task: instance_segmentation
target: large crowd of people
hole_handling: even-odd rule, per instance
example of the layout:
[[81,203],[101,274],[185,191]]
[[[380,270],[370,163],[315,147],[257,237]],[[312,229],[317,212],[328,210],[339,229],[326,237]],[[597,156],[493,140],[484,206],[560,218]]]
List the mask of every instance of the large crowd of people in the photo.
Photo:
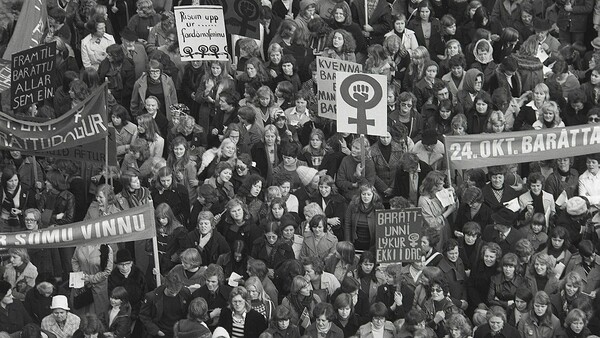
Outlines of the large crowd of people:
[[[600,153],[464,170],[449,169],[443,136],[528,131],[584,125],[598,128],[600,117],[600,0],[264,0],[260,1],[260,40],[230,34],[230,60],[181,62],[173,8],[178,5],[221,4],[217,1],[155,0],[48,0],[48,28],[42,42],[57,42],[55,97],[12,113],[22,117],[56,118],[68,113],[103,83],[108,87],[108,118],[116,134],[118,166],[101,167],[70,160],[4,151],[1,161],[0,232],[34,231],[103,217],[149,203],[154,207],[159,257],[154,257],[153,240],[53,248],[4,248],[0,277],[0,337],[85,337],[296,338],[389,337],[464,338],[503,337],[574,338],[600,336]],[[387,114],[387,134],[378,138],[337,132],[335,122],[320,115],[316,56],[360,63],[365,73],[387,76]],[[421,260],[381,265],[376,254],[376,210],[420,207],[425,221],[419,241]],[[2,27],[2,50],[15,23]],[[72,288],[73,275],[83,279],[84,287]],[[445,189],[454,197],[442,202],[440,192]]]

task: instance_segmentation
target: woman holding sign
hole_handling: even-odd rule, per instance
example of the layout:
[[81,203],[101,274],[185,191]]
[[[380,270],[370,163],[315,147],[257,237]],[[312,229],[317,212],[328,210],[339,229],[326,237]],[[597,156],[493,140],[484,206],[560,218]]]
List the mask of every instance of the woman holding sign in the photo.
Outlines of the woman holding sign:
[[451,230],[447,219],[454,213],[457,208],[457,205],[456,201],[448,201],[452,203],[445,206],[438,196],[438,194],[444,190],[445,178],[445,173],[438,171],[431,171],[425,178],[421,186],[421,195],[418,201],[418,206],[423,209],[423,215],[428,225],[438,231],[440,235],[440,241],[437,250],[442,251],[440,245],[446,241],[451,235]]

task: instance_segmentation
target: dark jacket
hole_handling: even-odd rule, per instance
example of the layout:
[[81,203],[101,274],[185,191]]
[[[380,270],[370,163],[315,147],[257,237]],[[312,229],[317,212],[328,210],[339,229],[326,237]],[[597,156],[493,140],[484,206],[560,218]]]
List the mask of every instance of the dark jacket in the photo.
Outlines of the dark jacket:
[[[385,34],[393,28],[392,13],[390,4],[386,1],[378,1],[376,6],[367,23],[372,26],[373,30],[367,40],[367,44],[382,44]],[[365,0],[355,0],[351,5],[352,21],[358,23],[361,27],[366,24],[365,19]]]
[[245,221],[245,223],[240,226],[237,232],[230,230],[231,224],[227,221],[227,217],[224,217],[218,227],[219,232],[224,236],[226,240],[230,247],[231,247],[235,240],[241,240],[245,242],[246,248],[247,250],[252,247],[252,245],[256,239],[263,235],[263,231],[255,224],[249,219]]
[[[320,194],[317,194],[310,199],[310,202],[318,203],[317,204],[322,207],[324,204],[323,212],[327,218],[331,218],[338,217],[340,220],[340,225],[337,227],[332,227],[332,229],[336,235],[341,234],[341,229],[344,223],[347,204],[346,200],[340,195],[332,192],[327,199],[327,201],[324,200]],[[338,238],[338,240],[342,241],[342,238]]]
[[293,324],[291,322],[286,330],[282,330],[275,324],[276,325],[271,324],[271,326],[264,332],[268,332],[272,334],[273,338],[300,338],[299,327]]
[[[252,309],[246,313],[244,328],[244,338],[258,338],[262,332],[267,329],[267,323],[263,315],[253,309]],[[230,308],[223,308],[220,316],[218,325],[224,328],[230,335],[232,334],[233,320],[233,314]]]
[[[344,332],[339,327],[332,323],[330,329],[327,333],[326,338],[344,338]],[[315,338],[319,337],[318,331],[316,327],[316,323],[312,323],[305,331],[305,335],[311,337]]]
[[230,286],[226,284],[221,284],[214,295],[211,293],[206,285],[204,285],[198,289],[192,294],[192,298],[201,297],[206,300],[208,307],[208,314],[215,309],[220,308],[224,310],[224,308],[228,307],[229,296],[232,290]]
[[125,338],[130,337],[132,320],[131,315],[131,308],[121,308],[117,315],[114,319],[111,325],[109,325],[110,315],[110,310],[103,312],[99,315],[100,320],[101,320],[105,327],[107,332],[112,332],[115,338]]
[[255,259],[259,259],[265,262],[268,268],[272,269],[276,269],[281,263],[289,259],[295,259],[294,253],[291,246],[286,242],[280,241],[276,242],[271,250],[270,255],[267,251],[268,243],[263,235],[255,240],[252,247],[250,256]]
[[52,297],[56,295],[68,295],[67,291],[61,288],[57,291],[55,285],[55,290],[50,297],[46,297],[39,292],[36,287],[33,288],[27,291],[23,305],[31,317],[34,323],[40,325],[43,318],[52,313],[52,311],[50,308],[52,301]]
[[129,296],[129,300],[132,307],[131,316],[134,320],[138,317],[144,296],[148,289],[147,283],[143,273],[137,266],[133,265],[130,273],[126,279],[123,274],[120,273],[118,268],[114,268],[108,278],[108,294],[110,295],[113,289],[119,286],[124,287],[127,291]]
[[482,235],[482,239],[487,242],[494,242],[498,244],[501,248],[503,254],[510,252],[515,252],[515,244],[521,239],[526,237],[520,230],[513,227],[505,239],[501,239],[498,231],[494,229],[494,224],[490,224],[485,227]]
[[474,334],[473,338],[493,338],[491,337],[500,338],[506,338],[521,337],[517,329],[505,323],[502,329],[498,335],[492,336],[491,331],[490,325],[486,323],[478,328]]
[[491,280],[493,276],[497,274],[498,268],[497,264],[491,267],[487,267],[482,261],[481,257],[477,267],[473,268],[467,282],[468,303],[471,309],[475,309],[479,304],[487,302],[487,297]]
[[184,319],[177,322],[174,327],[174,336],[180,338],[193,338],[202,337],[207,334],[210,335],[211,333],[207,326],[203,323],[193,320],[188,319]]
[[[44,209],[52,210],[52,215],[49,224],[63,225],[73,223],[75,210],[75,198],[73,194],[67,190],[65,190],[55,194],[48,192],[38,195],[38,208],[43,212]],[[65,215],[59,220],[56,219],[56,215],[62,213]]]
[[[172,327],[167,332],[159,326],[161,321],[162,321],[164,312],[172,310],[164,307],[164,297],[166,297],[164,293],[166,286],[162,285],[153,291],[147,293],[146,295],[140,311],[140,319],[146,329],[148,334],[156,336],[159,331],[163,331],[167,336],[172,335]],[[177,295],[179,301],[180,311],[185,314],[187,313],[189,303],[192,299],[190,292],[187,288],[182,288]]]
[[503,274],[501,273],[492,277],[489,285],[489,289],[487,299],[487,304],[491,306],[492,305],[497,305],[501,306],[506,310],[508,307],[508,301],[514,299],[517,289],[521,287],[528,287],[526,280],[520,276],[515,274],[512,280],[506,280]]
[[493,213],[504,207],[503,203],[510,201],[515,198],[517,198],[520,194],[511,187],[505,184],[503,188],[503,194],[500,203],[496,198],[490,182],[481,189],[485,204],[490,207]]
[[[388,311],[387,319],[391,321],[395,321],[398,319],[405,318],[406,313],[410,311],[414,302],[414,292],[406,283],[402,282],[400,292],[403,297],[402,306],[398,306],[394,311]],[[394,298],[396,290],[396,286],[386,284],[378,286],[377,292],[376,301],[384,303],[388,309],[394,304],[395,300]]]
[[438,266],[442,271],[448,282],[449,288],[449,292],[452,298],[462,300],[466,300],[467,292],[466,285],[466,281],[467,277],[465,271],[465,266],[461,258],[459,257],[456,263],[452,263],[444,256],[442,260],[438,264]]
[[563,8],[566,1],[562,0],[560,1],[556,1],[556,7],[558,11],[557,24],[559,30],[574,33],[585,33],[589,26],[590,15],[593,11],[595,2],[592,0],[573,0],[571,4],[572,8],[572,11],[568,12]]
[[21,330],[25,325],[29,323],[33,323],[32,317],[30,317],[22,303],[18,300],[14,299],[13,303],[7,305],[6,309],[0,309],[0,331],[4,331],[8,333],[13,333]]
[[135,69],[133,61],[125,57],[119,70],[120,76],[117,76],[116,71],[112,71],[112,67],[110,62],[107,57],[101,62],[98,68],[98,75],[101,81],[106,81],[111,93],[118,103],[124,107],[129,108],[134,85],[136,80]]
[[482,204],[479,210],[475,215],[476,216],[471,217],[471,209],[467,204],[463,203],[459,207],[456,215],[456,219],[453,225],[453,230],[461,231],[465,223],[472,221],[484,226],[492,223],[491,215],[493,213],[489,206],[485,204]]
[[161,192],[155,187],[151,187],[150,191],[152,197],[154,208],[155,208],[162,203],[167,203],[171,208],[174,214],[184,227],[188,227],[190,212],[189,197],[187,188],[180,184],[173,182],[169,188],[164,190]]
[[198,229],[196,229],[189,233],[188,237],[192,242],[194,246],[200,253],[202,261],[202,265],[208,265],[216,262],[220,255],[231,252],[229,245],[223,236],[217,231],[213,231],[211,237],[203,249],[199,247],[200,233]]
[[[399,169],[396,173],[394,189],[394,196],[401,196],[408,199],[410,192],[410,185],[409,181],[410,179],[410,175],[406,170]],[[419,159],[420,172],[418,174],[417,201],[420,194],[419,189],[424,179],[427,175],[432,169],[428,164],[420,160]]]
[[[253,160],[256,164],[256,168],[259,172],[261,176],[267,180],[267,185],[271,184],[274,166],[269,162],[269,158],[266,151],[266,147],[264,143],[260,142],[253,145],[250,151],[251,156]],[[277,151],[276,152],[276,164],[281,163],[283,160],[281,153]],[[278,146],[274,146],[276,150],[278,149]]]

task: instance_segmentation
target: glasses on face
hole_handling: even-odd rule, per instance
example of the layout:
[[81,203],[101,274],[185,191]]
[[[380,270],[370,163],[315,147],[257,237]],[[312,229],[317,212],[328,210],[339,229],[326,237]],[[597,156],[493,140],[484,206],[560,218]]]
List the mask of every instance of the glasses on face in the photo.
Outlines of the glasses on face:
[[27,223],[32,223],[37,221],[36,219],[32,218],[26,218],[23,220]]
[[432,294],[433,292],[437,293],[441,293],[444,291],[440,288],[432,288],[431,290]]
[[160,70],[156,70],[152,69],[148,71],[148,72],[152,74],[156,74],[160,73]]
[[403,107],[411,108],[413,107],[412,103],[406,103],[402,102],[401,105]]
[[600,117],[589,117],[588,120],[588,122],[592,122],[596,123],[600,122]]

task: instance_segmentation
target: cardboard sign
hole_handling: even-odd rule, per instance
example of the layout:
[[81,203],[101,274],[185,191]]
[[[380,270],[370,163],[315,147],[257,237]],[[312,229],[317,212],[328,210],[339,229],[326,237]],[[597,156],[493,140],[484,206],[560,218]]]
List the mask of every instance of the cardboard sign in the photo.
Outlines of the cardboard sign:
[[405,208],[407,209],[376,210],[377,227],[376,228],[376,259],[379,264],[383,264],[421,261],[420,240],[423,229],[424,220],[421,208]]
[[11,108],[15,110],[44,100],[53,97],[56,84],[55,70],[56,48],[56,42],[37,46],[12,55],[11,88]]
[[222,6],[206,6],[183,6],[175,7],[175,22],[177,30],[181,60],[186,61],[228,60],[229,56],[227,45],[227,37]]
[[335,120],[336,118],[336,73],[340,71],[352,73],[358,73],[362,72],[362,65],[356,63],[328,58],[322,57],[317,57],[317,83],[318,115],[325,118]]
[[356,74],[344,72],[337,72],[336,83],[337,89],[336,93],[337,113],[337,132],[367,135],[384,136],[387,134],[387,77],[383,75],[377,75],[360,73]]
[[224,0],[222,1],[227,33],[228,34],[232,34],[239,35],[254,39],[260,39],[260,23],[259,19],[260,15],[260,3],[256,0],[238,0],[229,2]]

